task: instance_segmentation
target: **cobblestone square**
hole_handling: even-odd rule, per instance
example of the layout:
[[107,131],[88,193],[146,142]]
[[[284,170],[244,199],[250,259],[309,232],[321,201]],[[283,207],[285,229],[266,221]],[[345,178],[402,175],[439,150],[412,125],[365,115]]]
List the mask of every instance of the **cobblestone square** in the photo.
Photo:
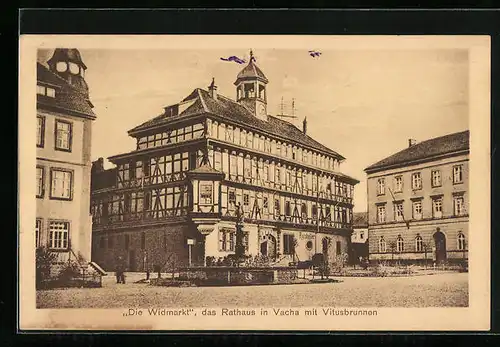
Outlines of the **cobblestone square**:
[[468,293],[468,273],[439,273],[438,274],[407,277],[362,278],[358,277],[336,277],[339,283],[253,286],[223,287],[189,287],[185,288],[157,287],[138,283],[116,284],[112,276],[106,277],[101,288],[75,288],[37,291],[37,308],[126,308],[135,307],[139,308],[160,307],[164,308],[177,307],[304,307],[308,306],[329,307],[406,307],[410,308],[425,307],[467,307],[469,298]]

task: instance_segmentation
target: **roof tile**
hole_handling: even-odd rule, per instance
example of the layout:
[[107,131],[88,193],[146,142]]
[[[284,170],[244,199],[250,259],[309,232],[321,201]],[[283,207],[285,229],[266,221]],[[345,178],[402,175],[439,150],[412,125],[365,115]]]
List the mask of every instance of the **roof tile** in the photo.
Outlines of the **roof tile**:
[[302,132],[302,131],[290,123],[273,116],[268,116],[268,120],[264,121],[256,117],[244,106],[224,96],[219,94],[216,99],[212,98],[208,91],[197,88],[187,97],[183,101],[191,100],[197,98],[194,103],[180,114],[172,117],[158,116],[130,130],[129,133],[146,130],[154,126],[165,125],[175,120],[190,116],[206,114],[207,113],[222,117],[231,123],[236,123],[245,126],[251,126],[272,134],[329,154],[344,160],[343,156],[318,142]]
[[67,81],[55,74],[39,63],[37,63],[37,81],[49,84],[57,87],[56,95],[55,98],[41,95],[37,95],[37,103],[44,106],[59,108],[64,110],[77,112],[92,117],[96,117],[92,109],[93,106],[87,96],[78,89],[71,86]]

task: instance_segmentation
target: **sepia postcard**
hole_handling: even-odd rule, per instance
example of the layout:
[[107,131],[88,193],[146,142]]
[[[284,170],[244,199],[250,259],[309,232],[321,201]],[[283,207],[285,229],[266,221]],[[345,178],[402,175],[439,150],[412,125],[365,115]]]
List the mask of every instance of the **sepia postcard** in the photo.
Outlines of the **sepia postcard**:
[[202,330],[455,331],[490,330],[490,36],[208,36],[184,35],[129,36],[25,35],[20,38],[18,314],[20,330],[140,330],[185,331]]

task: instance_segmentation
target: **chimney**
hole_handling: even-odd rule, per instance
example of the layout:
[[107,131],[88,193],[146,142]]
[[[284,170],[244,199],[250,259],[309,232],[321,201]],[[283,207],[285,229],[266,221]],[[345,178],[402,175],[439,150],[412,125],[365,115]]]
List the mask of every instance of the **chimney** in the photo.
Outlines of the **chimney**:
[[307,132],[307,118],[305,117],[303,121],[303,133],[306,134]]
[[414,146],[417,142],[415,139],[409,139],[408,142],[408,147],[410,147]]
[[209,87],[208,88],[210,95],[213,99],[217,100],[217,86],[215,84],[214,78],[212,78],[212,81]]
[[92,172],[94,173],[98,173],[104,171],[104,161],[102,157],[100,157],[100,158],[92,163]]

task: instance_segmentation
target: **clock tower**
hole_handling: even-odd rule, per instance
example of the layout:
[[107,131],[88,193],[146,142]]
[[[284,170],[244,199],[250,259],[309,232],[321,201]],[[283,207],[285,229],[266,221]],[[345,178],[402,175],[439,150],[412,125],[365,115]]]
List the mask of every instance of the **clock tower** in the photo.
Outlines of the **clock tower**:
[[268,80],[264,74],[255,63],[255,59],[251,50],[250,53],[250,60],[247,66],[244,67],[237,76],[235,83],[237,94],[236,101],[243,105],[252,112],[254,116],[262,120],[267,121],[267,102],[266,87]]

